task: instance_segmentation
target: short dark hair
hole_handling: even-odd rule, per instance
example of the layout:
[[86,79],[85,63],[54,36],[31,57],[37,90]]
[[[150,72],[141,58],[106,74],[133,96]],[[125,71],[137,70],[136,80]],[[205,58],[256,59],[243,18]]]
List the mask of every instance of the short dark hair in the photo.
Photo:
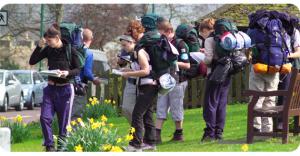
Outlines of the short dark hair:
[[59,38],[61,38],[61,34],[58,24],[54,23],[56,24],[54,24],[48,28],[46,32],[44,33],[44,37],[51,38],[55,38],[58,34]]

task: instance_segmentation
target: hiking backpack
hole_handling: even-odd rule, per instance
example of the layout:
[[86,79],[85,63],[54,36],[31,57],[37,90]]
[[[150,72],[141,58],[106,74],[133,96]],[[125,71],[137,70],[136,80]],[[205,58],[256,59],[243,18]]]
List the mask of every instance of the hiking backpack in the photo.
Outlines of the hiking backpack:
[[[62,22],[60,25],[61,37],[67,41],[68,42],[67,53],[67,57],[70,67],[72,67],[71,62],[72,52],[72,48],[76,49],[76,54],[79,60],[80,66],[82,68],[83,68],[85,63],[86,57],[86,50],[84,47],[83,42],[82,31],[82,27],[78,25],[75,23]],[[78,95],[83,96],[87,94],[86,91],[86,89],[82,82],[82,81],[79,75],[78,75],[74,77],[73,84],[75,94]]]
[[[244,50],[250,48],[251,46],[251,39],[248,35],[243,32],[238,30],[235,23],[230,20],[226,19],[220,19],[215,22],[214,29],[215,30],[214,35],[214,39],[216,43],[215,48],[216,53],[218,57],[220,60],[217,60],[218,63],[222,62],[230,62],[231,66],[229,72],[229,74],[235,74],[243,70],[244,70],[244,68],[248,63],[248,61]],[[224,57],[228,57],[230,61],[221,61],[224,60],[228,60],[226,59],[221,59]]]
[[80,64],[81,69],[84,66],[86,57],[86,51],[84,48],[82,36],[82,27],[76,24],[77,23],[62,22],[60,25],[61,37],[67,41],[68,42],[67,53],[67,57],[70,64],[71,58],[71,51],[72,47],[77,50],[76,56],[77,54]]
[[151,73],[154,78],[157,79],[162,75],[170,72],[170,67],[176,65],[177,58],[178,54],[174,53],[170,44],[166,36],[160,34],[158,31],[154,30],[155,31],[149,31],[144,34],[144,35],[137,44],[135,48],[135,51],[139,51],[140,49],[144,48],[145,50],[148,54],[150,58],[150,64],[152,67],[152,73]]
[[207,68],[203,61],[205,56],[201,51],[200,53],[200,44],[198,40],[198,37],[196,29],[191,26],[187,24],[181,24],[176,28],[175,35],[176,33],[175,47],[180,51],[182,48],[182,46],[187,45],[184,47],[187,47],[188,51],[187,52],[189,56],[190,64],[191,64],[190,69],[184,70],[182,70],[184,75],[189,79],[195,78],[199,76],[201,76],[205,77],[207,72]]
[[284,64],[288,62],[287,56],[290,52],[287,44],[291,44],[287,42],[288,34],[286,30],[283,26],[281,19],[274,14],[278,14],[278,12],[266,11],[262,14],[253,14],[249,16],[250,23],[249,25],[250,29],[248,31],[250,37],[255,45],[253,49],[254,63],[261,63],[271,66],[280,67],[280,71]]

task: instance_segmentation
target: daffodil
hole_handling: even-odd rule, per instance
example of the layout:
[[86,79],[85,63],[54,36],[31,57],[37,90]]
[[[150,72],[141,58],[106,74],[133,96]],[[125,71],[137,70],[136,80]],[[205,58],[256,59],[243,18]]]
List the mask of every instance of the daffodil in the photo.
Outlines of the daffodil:
[[106,145],[102,145],[104,146],[102,147],[104,151],[109,151],[112,147],[112,145],[110,144],[104,144]]
[[117,140],[117,144],[118,143],[122,142],[122,138],[118,138]]
[[101,124],[100,122],[97,122],[93,123],[91,127],[93,130],[98,128],[102,125]]
[[241,151],[247,152],[249,149],[248,144],[243,144],[241,148],[243,150]]
[[129,134],[125,136],[125,140],[127,141],[131,141],[133,139],[133,135],[129,135]]
[[93,98],[89,98],[89,102],[92,102],[93,100]]
[[111,103],[111,100],[108,100],[108,103]]
[[71,125],[74,126],[77,124],[75,120],[73,120],[72,122],[71,120]]
[[132,135],[135,131],[135,128],[133,127],[131,127],[130,132]]
[[8,119],[4,116],[0,116],[0,121],[4,121]]
[[75,152],[83,152],[83,147],[80,145],[78,145],[74,147]]
[[112,152],[123,152],[123,150],[118,146],[112,146],[111,150],[109,151]]
[[101,116],[101,121],[106,122],[108,120],[106,116],[104,115]]
[[115,125],[112,123],[110,123],[109,126],[112,127]]
[[105,104],[109,102],[108,101],[106,98],[104,101]]
[[92,125],[94,123],[94,119],[92,118],[90,118],[89,121]]
[[21,123],[23,119],[22,116],[18,115],[14,118],[15,123],[16,122]]
[[107,128],[103,128],[103,132],[106,134],[107,134],[109,130]]
[[77,118],[78,123],[83,122],[81,118]]
[[117,102],[113,100],[112,104],[115,105],[116,103]]
[[26,127],[28,125],[25,123],[24,122],[23,127]]
[[67,125],[66,130],[67,128],[67,132],[72,132],[72,127],[69,125]]

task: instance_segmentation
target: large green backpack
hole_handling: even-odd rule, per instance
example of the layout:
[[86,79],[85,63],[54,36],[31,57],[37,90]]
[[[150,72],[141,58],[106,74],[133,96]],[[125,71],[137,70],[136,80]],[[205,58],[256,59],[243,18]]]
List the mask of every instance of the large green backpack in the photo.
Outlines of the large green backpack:
[[170,67],[171,67],[176,63],[177,59],[177,55],[173,54],[169,43],[167,38],[163,35],[162,35],[156,30],[152,30],[154,31],[149,31],[144,34],[144,35],[137,44],[135,48],[136,52],[143,48],[145,49],[145,50],[148,54],[150,58],[150,64],[152,67],[152,75],[154,78],[158,78],[162,75],[166,73],[170,73]]
[[176,29],[175,34],[177,39],[178,38],[183,39],[185,43],[189,46],[189,51],[192,52],[196,52],[200,51],[200,44],[198,40],[198,35],[196,29],[191,26],[187,24],[180,24]]
[[71,48],[73,47],[77,52],[76,54],[78,58],[80,63],[80,67],[83,67],[85,63],[86,57],[86,52],[84,48],[82,37],[82,28],[81,26],[76,24],[77,23],[62,22],[60,25],[61,37],[67,41],[68,42],[67,53],[67,57],[70,64],[71,58]]
[[221,47],[219,37],[220,39],[220,37],[224,31],[228,31],[232,33],[237,32],[238,32],[238,30],[234,22],[231,21],[227,19],[220,19],[216,21],[214,27],[214,39],[216,42],[216,47],[215,47],[218,57],[222,57],[227,56],[229,55],[231,51],[228,51]]

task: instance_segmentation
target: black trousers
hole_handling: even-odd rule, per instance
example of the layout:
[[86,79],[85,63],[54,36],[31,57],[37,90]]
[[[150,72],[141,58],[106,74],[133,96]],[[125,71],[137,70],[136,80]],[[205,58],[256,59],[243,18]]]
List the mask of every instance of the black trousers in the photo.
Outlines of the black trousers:
[[[131,126],[135,128],[135,132],[133,136],[133,139],[129,144],[135,147],[140,148],[143,141],[148,144],[155,144],[155,127],[153,119],[153,109],[154,103],[153,103],[156,98],[158,94],[158,86],[156,85],[143,85],[138,87],[139,91],[136,101],[136,104],[133,111],[132,117],[132,121]],[[143,131],[144,133],[144,138],[143,135]]]

